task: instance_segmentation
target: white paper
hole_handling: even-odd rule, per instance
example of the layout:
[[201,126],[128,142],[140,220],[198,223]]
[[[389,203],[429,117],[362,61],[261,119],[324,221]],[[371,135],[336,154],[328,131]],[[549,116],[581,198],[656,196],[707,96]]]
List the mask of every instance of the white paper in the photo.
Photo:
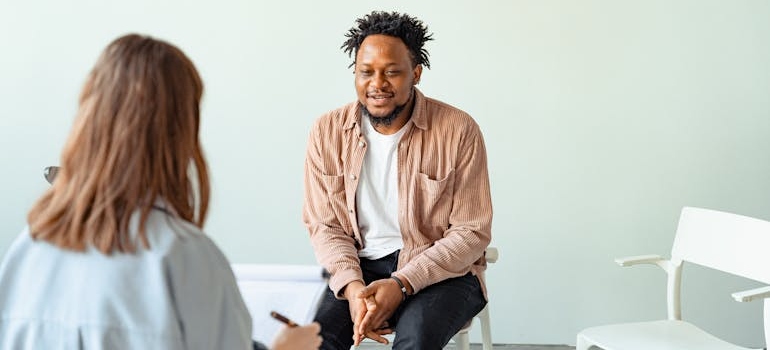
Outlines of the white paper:
[[252,333],[252,338],[270,346],[276,334],[285,325],[269,316],[271,311],[279,312],[293,321],[301,325],[312,322],[319,303],[327,288],[327,282],[322,276],[322,270],[320,266],[312,265],[242,264],[233,264],[232,266],[242,295],[252,317],[253,328]]

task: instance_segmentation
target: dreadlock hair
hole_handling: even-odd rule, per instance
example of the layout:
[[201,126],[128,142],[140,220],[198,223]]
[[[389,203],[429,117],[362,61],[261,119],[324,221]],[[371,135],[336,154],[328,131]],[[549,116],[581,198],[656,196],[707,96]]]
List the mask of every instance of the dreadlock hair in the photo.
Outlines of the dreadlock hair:
[[381,34],[399,38],[404,42],[410,53],[414,65],[422,65],[430,69],[430,64],[428,59],[429,53],[423,47],[424,43],[432,39],[433,34],[427,34],[427,27],[421,21],[414,17],[396,12],[374,11],[356,20],[357,25],[350,29],[345,35],[348,38],[340,48],[350,56],[354,57],[354,60],[349,67],[355,66],[355,57],[360,46],[366,37],[370,35]]

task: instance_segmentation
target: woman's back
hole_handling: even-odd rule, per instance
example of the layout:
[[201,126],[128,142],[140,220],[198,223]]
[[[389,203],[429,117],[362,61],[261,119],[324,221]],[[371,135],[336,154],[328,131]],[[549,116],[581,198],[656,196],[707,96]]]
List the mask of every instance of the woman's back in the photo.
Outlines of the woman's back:
[[[139,247],[135,253],[116,253],[106,255],[91,246],[83,252],[61,249],[45,241],[33,241],[26,228],[11,246],[0,269],[0,349],[248,349],[251,345],[251,320],[238,290],[227,260],[213,242],[196,227],[164,209],[153,208],[146,223],[146,233],[151,249]],[[130,231],[135,235],[139,214],[134,214]]]

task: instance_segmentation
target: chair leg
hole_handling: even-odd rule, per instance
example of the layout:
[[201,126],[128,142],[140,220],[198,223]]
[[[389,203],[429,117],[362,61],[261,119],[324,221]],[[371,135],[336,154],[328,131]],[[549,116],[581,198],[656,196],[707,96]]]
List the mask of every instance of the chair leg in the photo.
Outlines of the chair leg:
[[462,330],[459,332],[452,338],[457,347],[458,350],[470,350],[470,343],[468,330],[466,329],[467,330]]
[[593,344],[591,343],[580,334],[578,334],[576,344],[576,350],[587,350],[593,346]]
[[482,336],[482,342],[483,350],[493,350],[491,335],[491,331],[490,318],[488,306],[485,306],[484,308],[477,316],[480,320]]

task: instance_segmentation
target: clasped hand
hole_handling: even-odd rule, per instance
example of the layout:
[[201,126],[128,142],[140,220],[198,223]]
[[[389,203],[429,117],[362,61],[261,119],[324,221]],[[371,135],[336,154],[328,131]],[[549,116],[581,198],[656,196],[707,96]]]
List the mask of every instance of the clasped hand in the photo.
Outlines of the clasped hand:
[[360,282],[357,289],[349,291],[352,298],[348,298],[352,319],[354,323],[354,345],[358,346],[364,338],[369,338],[380,343],[388,344],[388,340],[383,335],[389,334],[393,333],[393,329],[388,325],[387,321],[395,311],[402,301],[403,296],[400,288],[394,280],[388,278],[375,281],[364,287]]

